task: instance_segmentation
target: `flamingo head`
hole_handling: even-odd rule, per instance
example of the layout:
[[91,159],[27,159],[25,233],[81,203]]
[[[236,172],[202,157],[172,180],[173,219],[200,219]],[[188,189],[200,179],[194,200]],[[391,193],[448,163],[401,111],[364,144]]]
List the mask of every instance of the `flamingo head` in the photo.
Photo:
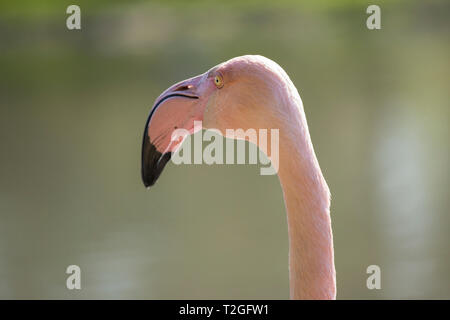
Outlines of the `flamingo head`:
[[[225,133],[227,129],[239,129],[279,127],[278,123],[283,114],[277,107],[286,95],[286,81],[290,81],[283,69],[271,60],[261,56],[242,56],[226,61],[195,77],[177,83],[165,90],[156,100],[145,125],[142,148],[142,163],[141,172],[144,185],[148,188],[155,183],[172,154],[181,144],[186,135],[194,133],[201,128],[194,127],[194,121],[202,121],[203,128],[213,128]],[[178,129],[184,129],[185,135],[179,135],[175,137],[171,134]]]

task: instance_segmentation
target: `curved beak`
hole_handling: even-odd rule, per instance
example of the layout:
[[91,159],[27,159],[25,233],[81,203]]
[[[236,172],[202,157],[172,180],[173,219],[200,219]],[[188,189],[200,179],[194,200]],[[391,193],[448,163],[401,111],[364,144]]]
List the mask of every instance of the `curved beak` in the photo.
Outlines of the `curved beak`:
[[145,126],[142,145],[141,170],[142,180],[146,188],[152,186],[157,180],[165,166],[170,159],[172,154],[181,143],[179,140],[173,142],[172,137],[173,131],[179,129],[185,129],[191,133],[193,129],[193,122],[196,120],[202,120],[203,112],[199,107],[199,103],[198,87],[202,76],[198,76],[193,78],[183,81],[172,86],[166,90],[157,98],[153,107],[147,119]]

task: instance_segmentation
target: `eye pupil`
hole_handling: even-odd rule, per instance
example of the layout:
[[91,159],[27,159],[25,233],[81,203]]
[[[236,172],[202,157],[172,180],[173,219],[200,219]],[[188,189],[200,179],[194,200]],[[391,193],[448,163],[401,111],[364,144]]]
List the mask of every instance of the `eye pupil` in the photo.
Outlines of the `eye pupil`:
[[218,88],[222,86],[222,80],[220,76],[215,76],[214,80],[215,84]]

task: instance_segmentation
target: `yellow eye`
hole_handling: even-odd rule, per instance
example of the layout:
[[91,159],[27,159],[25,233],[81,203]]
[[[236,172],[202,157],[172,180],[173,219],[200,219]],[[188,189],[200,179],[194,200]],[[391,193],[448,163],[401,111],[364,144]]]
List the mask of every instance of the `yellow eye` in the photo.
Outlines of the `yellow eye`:
[[217,88],[221,88],[223,85],[223,80],[221,76],[220,75],[216,75],[214,79],[214,82]]

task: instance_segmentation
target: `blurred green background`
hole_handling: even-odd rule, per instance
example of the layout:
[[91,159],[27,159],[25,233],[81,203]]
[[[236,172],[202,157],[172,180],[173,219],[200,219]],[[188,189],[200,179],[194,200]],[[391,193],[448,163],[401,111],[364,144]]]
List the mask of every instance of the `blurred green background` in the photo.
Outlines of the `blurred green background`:
[[[332,211],[339,299],[450,298],[450,241],[448,148],[450,3],[446,1],[278,1],[274,2],[158,1],[8,1],[0,5],[0,298],[149,298],[251,298],[288,299],[288,244],[285,209],[277,176],[260,176],[258,165],[168,165],[155,187],[147,191],[140,181],[140,157],[141,137],[146,118],[156,96],[173,83],[198,74],[227,59],[244,54],[260,54],[275,60],[287,71],[302,96],[315,149],[332,194]],[[73,2],[81,6],[82,31],[69,31],[66,27],[66,7]],[[382,30],[371,31],[366,28],[366,6],[373,3],[381,5]],[[66,266],[78,264],[82,271],[82,290],[66,290]],[[366,267],[372,264],[381,266],[382,290],[366,289]]]

